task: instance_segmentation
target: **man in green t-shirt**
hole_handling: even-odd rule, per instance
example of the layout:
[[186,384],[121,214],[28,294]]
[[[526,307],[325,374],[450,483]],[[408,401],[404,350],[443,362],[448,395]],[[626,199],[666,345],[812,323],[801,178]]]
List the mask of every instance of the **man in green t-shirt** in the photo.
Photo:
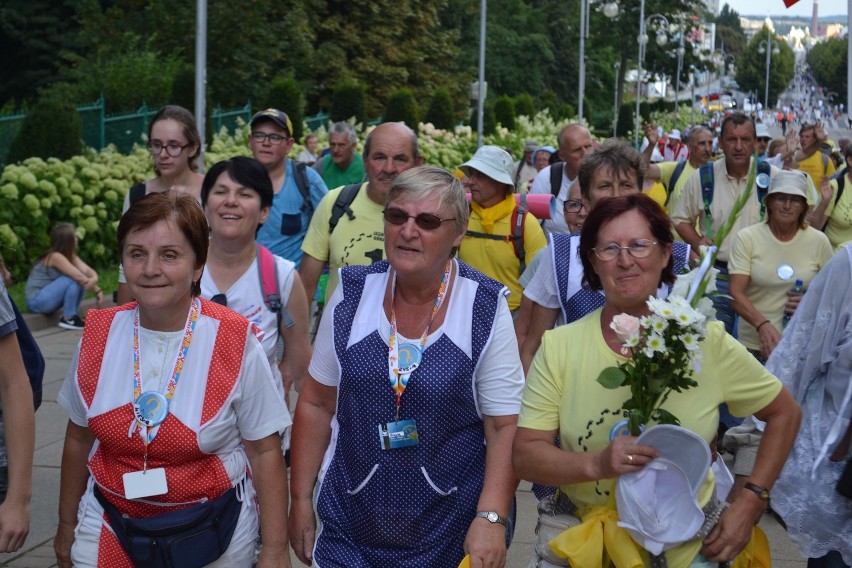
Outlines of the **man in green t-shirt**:
[[333,189],[341,186],[364,182],[365,172],[363,158],[355,152],[357,144],[357,135],[352,125],[346,122],[339,122],[332,125],[329,130],[329,153],[315,163],[313,167],[320,175],[328,188]]

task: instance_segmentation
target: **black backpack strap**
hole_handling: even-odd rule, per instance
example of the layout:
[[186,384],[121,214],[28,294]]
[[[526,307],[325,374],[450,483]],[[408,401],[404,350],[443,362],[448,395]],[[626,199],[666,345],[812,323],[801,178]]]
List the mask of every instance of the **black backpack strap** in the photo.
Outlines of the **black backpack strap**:
[[314,210],[310,195],[309,183],[306,171],[307,167],[306,163],[289,160],[289,162],[294,168],[293,173],[295,182],[299,191],[303,198],[303,204],[302,208],[307,210],[310,214]]
[[361,183],[348,185],[343,187],[333,205],[329,221],[329,234],[333,232],[343,214],[346,213],[349,220],[354,220],[355,216],[350,206],[356,197],[360,189]]
[[512,233],[504,235],[467,230],[465,235],[469,237],[480,238],[502,241],[511,243],[515,254],[519,261],[519,276],[526,270],[524,241],[525,227],[525,218],[527,212],[526,196],[522,194],[519,206],[515,207],[513,210],[510,222]]
[[837,184],[837,190],[835,194],[835,206],[836,206],[843,192],[845,184],[845,179],[847,171],[848,171],[846,167],[844,167],[832,175],[831,179],[836,180]]
[[765,160],[759,160],[757,166],[757,176],[764,176],[764,182],[762,186],[759,177],[755,177],[756,196],[760,205],[760,216],[761,222],[764,218],[766,209],[765,200],[769,188],[771,177],[771,165]]
[[671,195],[673,192],[677,182],[679,178],[682,174],[685,168],[687,161],[683,160],[677,163],[672,173],[667,189],[667,193],[665,203],[666,206],[668,206]]
[[131,205],[141,198],[146,195],[146,183],[143,181],[132,186],[129,191],[129,204]]
[[699,170],[700,182],[706,223],[705,232],[706,237],[712,239],[712,235],[710,233],[712,224],[711,219],[710,205],[713,199],[714,185],[715,184],[714,175],[713,162],[702,165]]
[[557,198],[561,189],[562,177],[564,165],[563,162],[556,162],[550,166],[550,180],[551,194],[556,198]]

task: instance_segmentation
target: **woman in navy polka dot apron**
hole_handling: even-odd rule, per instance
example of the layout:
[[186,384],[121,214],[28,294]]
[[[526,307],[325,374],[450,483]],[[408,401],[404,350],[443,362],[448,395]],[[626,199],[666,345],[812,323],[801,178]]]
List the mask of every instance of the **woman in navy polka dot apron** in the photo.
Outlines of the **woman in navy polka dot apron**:
[[504,566],[514,492],[517,485],[510,462],[511,446],[524,381],[506,298],[506,288],[453,258],[466,229],[468,208],[461,184],[450,173],[426,166],[400,174],[388,194],[385,215],[386,261],[367,266],[347,267],[322,320],[308,376],[300,392],[292,443],[290,542],[301,560],[319,567],[354,566],[386,567],[409,566],[454,567],[469,553],[473,566]]

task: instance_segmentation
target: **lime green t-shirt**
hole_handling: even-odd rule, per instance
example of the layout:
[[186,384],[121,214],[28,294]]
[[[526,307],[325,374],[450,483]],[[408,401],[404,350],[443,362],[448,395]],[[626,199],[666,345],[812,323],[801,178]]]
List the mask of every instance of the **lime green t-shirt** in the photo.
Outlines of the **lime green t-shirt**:
[[339,280],[338,269],[344,266],[355,265],[368,265],[385,259],[383,206],[372,201],[367,194],[367,184],[364,183],[350,206],[355,218],[350,220],[346,214],[342,215],[333,233],[329,235],[329,221],[333,205],[343,188],[332,189],[322,200],[314,213],[307,233],[302,245],[303,252],[317,259],[328,263],[329,271],[329,279],[324,300],[329,300]]
[[845,176],[843,193],[838,200],[836,199],[837,189],[837,180],[832,180],[831,183],[835,193],[832,197],[826,209],[825,214],[828,219],[825,229],[825,232],[832,246],[837,248],[843,243],[852,240],[852,180],[847,173]]

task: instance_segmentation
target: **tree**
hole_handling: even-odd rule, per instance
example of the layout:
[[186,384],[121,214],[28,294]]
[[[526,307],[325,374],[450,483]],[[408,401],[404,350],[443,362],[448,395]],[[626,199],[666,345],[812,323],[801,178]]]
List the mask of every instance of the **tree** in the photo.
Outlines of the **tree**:
[[447,89],[442,88],[435,91],[426,114],[425,122],[430,123],[437,128],[446,130],[450,130],[454,127],[455,123],[452,100]]
[[69,102],[46,99],[35,104],[26,116],[20,130],[10,146],[8,163],[18,162],[30,157],[38,157],[43,159],[54,158],[65,160],[82,153],[82,121],[73,104]]
[[0,90],[0,106],[10,100],[16,107],[27,101],[35,101],[37,89],[45,87],[56,80],[62,60],[55,56],[61,50],[75,51],[78,45],[77,36],[79,26],[74,17],[77,1],[67,0],[5,0],[0,7]]
[[513,131],[515,127],[515,113],[514,104],[512,98],[507,95],[504,95],[496,99],[494,106],[494,110],[496,122],[505,128]]
[[334,90],[331,103],[330,117],[333,122],[345,121],[354,117],[357,123],[366,123],[367,119],[365,112],[365,106],[366,90],[364,85],[354,80],[343,80]]
[[284,111],[291,120],[293,127],[293,131],[290,135],[297,140],[302,140],[303,122],[304,97],[300,88],[293,76],[289,74],[277,77],[273,80],[265,103],[258,108],[277,108]]
[[[736,79],[743,92],[756,91],[761,99],[764,95],[766,83],[766,53],[760,53],[760,43],[767,41],[771,33],[765,25],[750,41],[737,61],[737,68]],[[794,56],[792,50],[786,42],[772,35],[772,46],[778,48],[779,54],[772,53],[769,77],[769,106],[773,106],[779,95],[786,87],[794,75]]]
[[406,88],[395,90],[389,97],[384,109],[383,118],[383,122],[402,122],[416,131],[418,122],[419,112],[415,98],[411,90]]
[[807,61],[817,82],[825,86],[828,91],[835,93],[840,100],[835,102],[847,101],[847,72],[846,74],[848,56],[847,52],[848,38],[834,38],[816,44],[807,54]]
[[514,98],[514,104],[516,116],[523,116],[532,117],[535,113],[535,109],[533,97],[528,93],[523,93]]

